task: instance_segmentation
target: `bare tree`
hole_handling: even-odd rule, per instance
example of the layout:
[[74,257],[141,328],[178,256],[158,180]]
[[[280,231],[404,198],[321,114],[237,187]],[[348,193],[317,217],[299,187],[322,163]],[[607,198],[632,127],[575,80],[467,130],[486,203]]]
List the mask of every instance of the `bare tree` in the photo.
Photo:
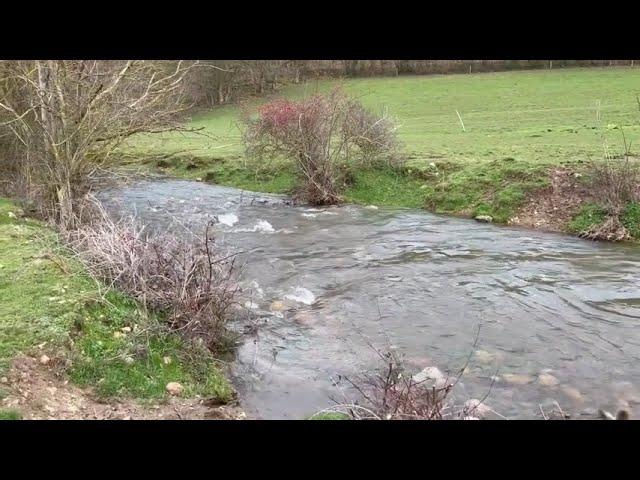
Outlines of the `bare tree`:
[[26,178],[48,217],[54,219],[64,228],[74,227],[76,221],[75,200],[86,191],[88,178],[109,159],[116,148],[133,134],[159,132],[184,128],[177,123],[177,115],[188,107],[185,101],[182,84],[187,73],[197,66],[199,62],[182,62],[71,60],[0,61],[0,127],[11,139],[17,155],[18,170],[22,177]]

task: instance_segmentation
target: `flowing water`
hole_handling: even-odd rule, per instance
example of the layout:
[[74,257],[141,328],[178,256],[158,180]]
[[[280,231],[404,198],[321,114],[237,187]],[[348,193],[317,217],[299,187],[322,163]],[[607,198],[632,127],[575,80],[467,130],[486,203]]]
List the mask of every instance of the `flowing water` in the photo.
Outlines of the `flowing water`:
[[454,376],[472,353],[469,366],[456,390],[461,398],[489,396],[486,401],[494,410],[509,418],[534,418],[540,415],[540,406],[558,403],[571,413],[604,406],[633,405],[640,400],[640,327],[640,247],[592,242],[567,236],[503,227],[429,214],[419,210],[346,206],[319,209],[288,205],[284,197],[246,192],[194,182],[172,180],[141,182],[103,192],[103,198],[114,213],[134,212],[151,227],[200,230],[213,215],[219,216],[215,228],[218,240],[238,253],[245,266],[242,274],[243,298],[247,314],[234,325],[239,329],[247,322],[258,325],[257,334],[246,335],[232,368],[245,410],[259,418],[303,418],[351,395],[338,380],[342,376],[354,377],[381,367],[375,348],[399,352],[413,371],[432,365]]

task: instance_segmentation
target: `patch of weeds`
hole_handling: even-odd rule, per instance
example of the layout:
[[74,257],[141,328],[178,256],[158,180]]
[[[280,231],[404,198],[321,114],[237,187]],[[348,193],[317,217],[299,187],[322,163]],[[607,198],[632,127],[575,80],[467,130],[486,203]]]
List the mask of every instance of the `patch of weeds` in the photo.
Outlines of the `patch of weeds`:
[[606,211],[600,206],[594,203],[587,203],[582,206],[578,212],[569,223],[567,227],[568,231],[572,233],[580,233],[588,231],[595,227],[604,223],[607,217]]
[[81,332],[75,341],[76,357],[69,373],[72,380],[79,385],[94,386],[97,394],[106,398],[124,396],[138,398],[161,398],[166,395],[165,388],[168,382],[179,382],[185,387],[184,396],[202,395],[215,398],[222,402],[229,401],[233,390],[209,353],[204,348],[195,355],[187,353],[190,347],[178,336],[160,329],[160,319],[148,318],[138,310],[136,304],[131,300],[114,292],[110,292],[107,304],[93,306],[89,311]]
[[628,231],[631,236],[635,239],[640,239],[640,202],[632,202],[627,205],[624,211],[621,218],[621,222]]
[[0,409],[0,420],[22,420],[23,418],[22,414],[20,411],[11,409]]
[[424,205],[425,190],[420,188],[424,182],[411,178],[392,169],[359,170],[352,173],[352,183],[343,194],[347,201],[363,204],[385,205],[420,208]]
[[343,413],[337,412],[325,412],[313,416],[308,419],[311,420],[349,420],[349,416]]

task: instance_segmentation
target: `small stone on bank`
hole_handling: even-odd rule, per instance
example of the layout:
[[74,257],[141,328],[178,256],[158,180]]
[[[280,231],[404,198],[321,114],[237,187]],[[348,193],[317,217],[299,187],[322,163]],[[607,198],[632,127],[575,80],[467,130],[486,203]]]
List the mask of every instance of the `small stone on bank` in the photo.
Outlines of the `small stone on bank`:
[[479,215],[474,218],[474,219],[479,222],[486,223],[492,223],[493,219],[491,216],[487,215]]
[[172,361],[171,357],[167,356],[166,356],[164,357],[163,358],[163,363],[166,365],[168,365],[172,363]]
[[42,355],[39,360],[39,361],[42,365],[46,365],[49,364],[50,360],[50,358],[46,355]]
[[184,388],[180,383],[176,382],[171,382],[166,385],[166,390],[169,394],[173,396],[177,396],[181,395],[184,389]]
[[6,377],[1,377],[0,379],[0,383],[3,383],[4,384],[8,383],[8,378]]

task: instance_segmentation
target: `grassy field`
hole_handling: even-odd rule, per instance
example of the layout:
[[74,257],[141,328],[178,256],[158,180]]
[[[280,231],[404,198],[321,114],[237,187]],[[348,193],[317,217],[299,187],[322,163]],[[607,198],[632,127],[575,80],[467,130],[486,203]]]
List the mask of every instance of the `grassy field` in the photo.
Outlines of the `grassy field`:
[[[181,382],[186,396],[200,394],[227,400],[233,393],[225,377],[206,354],[189,352],[177,336],[162,332],[132,301],[112,291],[103,298],[97,286],[59,244],[55,233],[39,222],[22,218],[16,205],[0,198],[0,377],[6,376],[12,359],[22,353],[40,356],[44,352],[66,365],[66,374],[78,385],[95,387],[95,392],[103,398],[124,397],[140,399],[161,399],[166,396],[165,387],[168,382]],[[15,418],[19,413],[0,410],[0,418]]]
[[[490,214],[499,222],[505,222],[512,216],[530,191],[547,184],[547,171],[550,166],[567,165],[578,169],[585,161],[602,159],[606,146],[610,155],[623,154],[622,130],[633,152],[640,143],[640,113],[636,95],[640,93],[640,69],[626,68],[507,72],[463,75],[327,80],[287,87],[279,95],[295,99],[340,85],[376,112],[386,111],[400,122],[399,136],[409,160],[404,171],[362,171],[356,173],[356,181],[345,194],[347,201],[427,208],[435,212],[467,215]],[[202,135],[172,133],[159,136],[135,138],[126,149],[135,164],[160,165],[170,174],[256,190],[285,193],[293,187],[294,176],[290,165],[278,164],[257,173],[244,162],[237,107],[229,106],[193,116],[188,125],[202,129]],[[252,100],[255,105],[268,99]]]

